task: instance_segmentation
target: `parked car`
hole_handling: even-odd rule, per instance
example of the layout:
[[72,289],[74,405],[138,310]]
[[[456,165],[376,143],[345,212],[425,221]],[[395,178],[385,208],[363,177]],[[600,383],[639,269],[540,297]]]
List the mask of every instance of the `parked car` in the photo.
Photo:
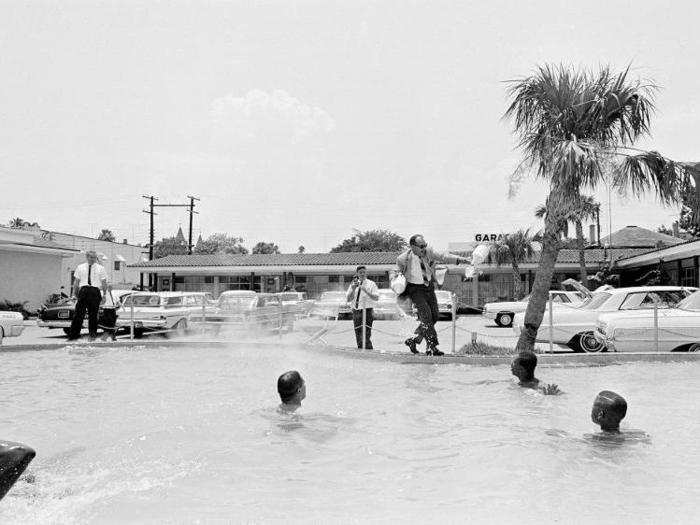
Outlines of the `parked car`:
[[313,317],[318,317],[326,319],[332,318],[343,319],[348,319],[352,318],[351,309],[346,299],[346,292],[342,291],[327,291],[322,293],[319,299],[315,302],[310,311],[309,315]]
[[133,306],[134,337],[141,337],[146,331],[172,331],[179,335],[184,335],[189,327],[189,320],[192,315],[201,315],[203,306],[205,310],[213,308],[206,305],[204,293],[198,292],[179,292],[134,292],[122,301],[122,305],[117,312],[118,316],[117,327],[130,329],[131,325]]
[[[616,352],[652,352],[657,350],[657,339],[654,321],[654,307],[643,309],[602,314],[598,318],[595,335],[601,346]],[[679,302],[675,308],[661,308],[657,302],[658,350],[666,352],[683,351],[700,352],[700,292],[695,292]]]
[[394,320],[402,317],[406,315],[399,306],[397,302],[397,294],[391,289],[378,289],[379,299],[373,309],[373,315],[374,319]]
[[[38,311],[37,325],[41,327],[46,327],[52,329],[61,328],[67,336],[69,334],[74,314],[77,301],[68,297],[56,303],[45,305]],[[112,296],[117,304],[118,304],[134,291],[130,290],[112,290]],[[103,324],[103,310],[101,307],[98,314],[98,324]],[[86,315],[83,322],[83,328],[87,328],[88,320]]]
[[14,337],[19,336],[22,332],[24,327],[23,323],[24,319],[22,314],[20,312],[8,311],[0,311],[0,344],[4,337]]
[[[512,327],[515,314],[526,311],[530,296],[529,295],[518,301],[502,302],[497,302],[485,303],[482,315],[488,319],[494,320],[497,325],[501,327]],[[579,305],[583,302],[586,297],[583,293],[576,291],[552,290],[549,292],[551,300],[558,305],[574,306]]]
[[314,303],[308,300],[306,292],[301,292],[289,291],[287,292],[281,292],[278,294],[284,307],[291,311],[295,311],[299,317],[307,314]]
[[[599,314],[621,311],[627,311],[652,308],[655,303],[660,308],[670,308],[696,290],[677,286],[651,286],[645,287],[615,288],[594,292],[591,297],[575,308],[554,308],[552,314],[553,321],[552,330],[552,341],[557,344],[568,345],[573,351],[597,352],[604,349],[604,345],[595,338],[596,323]],[[548,342],[550,330],[549,314],[546,310],[544,317],[538,331],[537,341]],[[519,335],[523,325],[524,313],[517,313],[513,323],[513,330]]]
[[[216,307],[206,315],[206,321],[214,325],[217,330],[227,327],[239,327],[247,330],[252,329],[268,329],[272,330],[283,329],[292,330],[297,312],[294,304],[282,302],[280,294],[270,293],[260,293],[245,290],[223,292],[220,296]],[[215,323],[222,323],[218,328]]]

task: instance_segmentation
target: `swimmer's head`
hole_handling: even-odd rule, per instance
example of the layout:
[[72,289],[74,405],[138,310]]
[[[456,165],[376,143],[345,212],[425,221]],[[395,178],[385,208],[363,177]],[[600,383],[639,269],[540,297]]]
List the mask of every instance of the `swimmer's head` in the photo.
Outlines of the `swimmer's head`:
[[619,430],[619,423],[625,417],[627,410],[627,404],[624,398],[615,392],[609,391],[601,391],[595,398],[591,413],[591,418],[594,423],[600,426],[603,431],[615,431]]
[[534,372],[537,365],[537,357],[533,352],[525,351],[519,353],[513,360],[511,364],[511,372],[522,382],[534,381]]
[[294,370],[283,373],[278,379],[277,387],[281,400],[284,404],[300,404],[302,400],[306,397],[306,393],[305,382],[298,372]]

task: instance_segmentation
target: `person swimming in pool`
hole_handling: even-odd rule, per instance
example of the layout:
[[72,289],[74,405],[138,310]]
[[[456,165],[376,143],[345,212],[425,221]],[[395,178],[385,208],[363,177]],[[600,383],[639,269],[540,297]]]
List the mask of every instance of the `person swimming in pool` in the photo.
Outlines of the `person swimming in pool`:
[[538,390],[546,395],[555,395],[561,393],[557,384],[541,384],[534,374],[537,363],[537,356],[531,352],[525,351],[518,354],[511,362],[511,373],[519,379],[519,386]]
[[297,370],[293,370],[284,373],[278,378],[277,385],[278,392],[282,402],[278,409],[287,412],[293,412],[301,407],[301,402],[306,396],[306,389],[305,382]]
[[627,409],[627,404],[625,399],[617,393],[606,390],[600,392],[595,399],[593,405],[591,413],[591,418],[594,423],[600,426],[604,432],[615,433],[620,433],[619,425],[626,415]]

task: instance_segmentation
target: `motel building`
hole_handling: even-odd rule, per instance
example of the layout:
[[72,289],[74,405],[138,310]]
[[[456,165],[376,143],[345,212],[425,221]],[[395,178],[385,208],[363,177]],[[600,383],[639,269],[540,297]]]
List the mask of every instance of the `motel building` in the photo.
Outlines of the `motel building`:
[[[173,255],[150,261],[143,261],[129,266],[141,274],[141,281],[159,291],[209,291],[216,297],[226,290],[253,290],[259,292],[278,292],[289,289],[308,293],[308,298],[317,298],[323,291],[347,289],[358,265],[367,265],[368,275],[381,288],[389,288],[389,271],[396,269],[397,252],[348,252],[344,253]],[[633,279],[635,270],[658,265],[658,256],[648,255],[651,251],[676,250],[683,258],[680,263],[669,254],[660,256],[669,268],[670,278],[674,279],[676,269],[688,283],[694,278],[697,283],[697,260],[677,246],[686,246],[681,239],[633,226],[628,226],[589,246],[584,252],[587,271],[590,277],[606,266],[610,266],[625,279]],[[478,279],[464,279],[464,266],[448,265],[442,289],[454,291],[463,305],[480,306],[487,302],[509,300],[513,298],[514,280],[511,266],[489,264],[480,267]],[[579,250],[562,249],[559,254],[552,283],[552,289],[560,288],[562,281],[568,278],[580,279]],[[536,257],[519,265],[523,293],[529,293],[533,284],[538,264]],[[478,243],[451,243],[448,251],[468,254]],[[695,268],[694,273],[685,269]]]

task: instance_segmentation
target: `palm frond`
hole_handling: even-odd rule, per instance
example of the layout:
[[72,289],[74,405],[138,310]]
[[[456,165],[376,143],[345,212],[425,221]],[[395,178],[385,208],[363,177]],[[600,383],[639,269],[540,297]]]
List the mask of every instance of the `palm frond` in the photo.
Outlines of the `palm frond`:
[[655,151],[650,151],[626,156],[613,176],[613,186],[617,188],[629,188],[635,196],[639,196],[652,189],[662,202],[668,204],[675,202],[679,199],[683,186],[688,183],[689,172],[680,164],[668,159]]

